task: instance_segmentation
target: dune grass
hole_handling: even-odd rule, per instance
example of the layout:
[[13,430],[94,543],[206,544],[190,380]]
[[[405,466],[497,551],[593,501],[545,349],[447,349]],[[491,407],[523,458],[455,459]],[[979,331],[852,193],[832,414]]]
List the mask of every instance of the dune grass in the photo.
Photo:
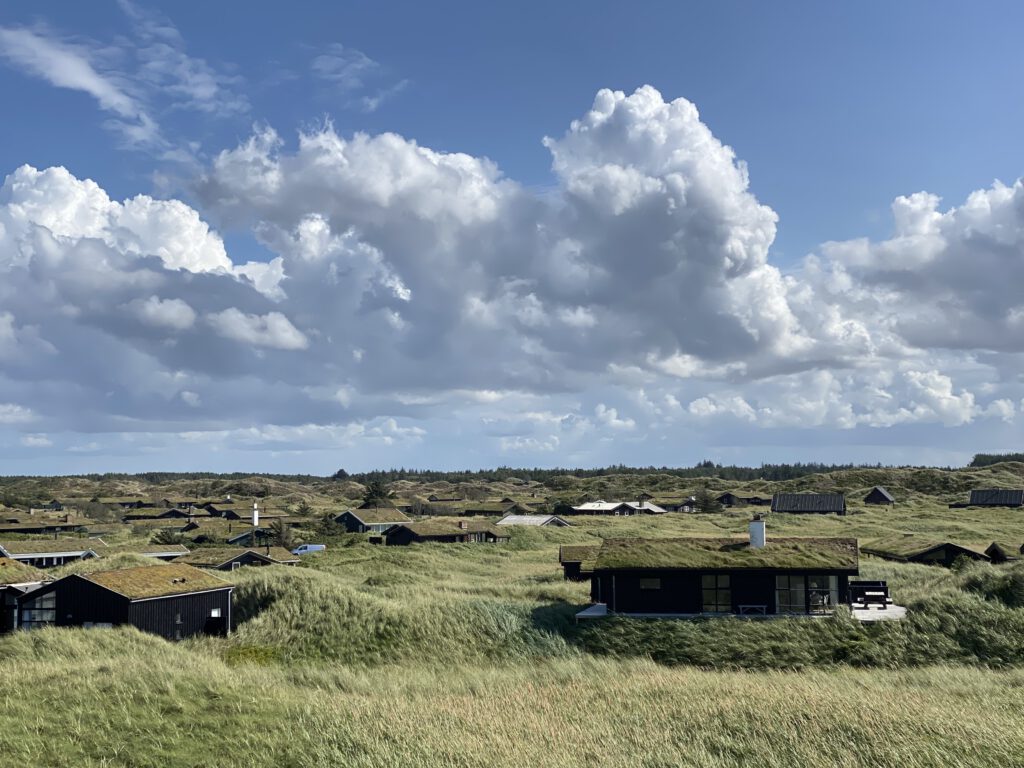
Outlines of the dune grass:
[[46,630],[0,640],[0,674],[6,682],[0,745],[6,764],[42,766],[416,766],[789,766],[1001,766],[1018,764],[1024,752],[1024,671],[1001,672],[948,666],[901,671],[825,670],[753,673],[663,667],[647,661],[616,661],[583,657],[528,664],[383,667],[379,669],[329,665],[228,665],[191,643],[174,645],[125,630]]
[[[237,631],[228,638],[205,638],[174,644],[130,630],[45,630],[0,637],[0,673],[5,684],[0,712],[0,752],[5,764],[40,766],[732,766],[999,766],[1024,764],[1024,563],[998,566],[976,563],[952,570],[862,557],[862,577],[887,579],[898,602],[911,608],[907,621],[864,626],[843,615],[828,619],[657,621],[618,619],[576,626],[572,615],[589,601],[589,584],[563,581],[558,546],[634,536],[742,536],[751,509],[712,514],[621,518],[577,517],[570,528],[513,528],[509,544],[432,544],[403,547],[373,546],[362,536],[326,535],[327,551],[303,558],[299,567],[246,568],[222,575],[235,583]],[[1024,513],[1018,510],[947,509],[965,481],[954,472],[886,470],[905,500],[895,508],[855,508],[849,516],[771,515],[767,536],[836,536],[868,538],[916,533],[965,543],[1024,539]],[[123,554],[56,569],[53,575],[157,562]],[[837,479],[819,475],[786,483],[787,490],[825,489]],[[860,470],[848,483],[869,486],[876,470]]]

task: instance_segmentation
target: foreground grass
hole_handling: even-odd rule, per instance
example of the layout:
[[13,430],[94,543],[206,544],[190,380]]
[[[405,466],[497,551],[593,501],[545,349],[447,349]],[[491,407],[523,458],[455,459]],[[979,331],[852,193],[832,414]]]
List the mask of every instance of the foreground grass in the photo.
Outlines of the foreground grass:
[[970,668],[935,667],[904,671],[718,672],[659,666],[649,662],[578,659],[489,667],[422,668],[414,665],[369,669],[317,666],[228,666],[190,644],[171,645],[129,630],[45,631],[0,640],[0,674],[6,682],[0,710],[0,747],[6,764],[41,766],[575,766],[949,766],[1002,766],[1019,764],[1024,757],[1024,671],[997,672]]

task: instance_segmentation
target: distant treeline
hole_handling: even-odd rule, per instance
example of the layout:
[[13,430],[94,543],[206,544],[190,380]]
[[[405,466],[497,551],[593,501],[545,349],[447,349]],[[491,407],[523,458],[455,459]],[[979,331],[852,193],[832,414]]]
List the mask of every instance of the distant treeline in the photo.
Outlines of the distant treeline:
[[826,464],[820,463],[764,464],[759,467],[749,467],[722,465],[707,460],[690,467],[631,467],[620,465],[590,469],[556,468],[552,469],[499,467],[493,470],[461,471],[454,472],[408,469],[377,470],[361,473],[349,473],[341,469],[333,476],[337,479],[349,479],[364,484],[374,481],[389,483],[401,480],[428,482],[497,482],[515,479],[530,481],[545,482],[553,478],[569,476],[580,478],[589,478],[618,475],[641,475],[660,474],[683,478],[714,477],[735,481],[766,480],[777,481],[794,479],[809,475],[845,470],[870,468],[881,469],[883,465]]
[[[111,481],[142,481],[153,484],[163,484],[183,481],[198,480],[229,481],[245,480],[253,477],[293,483],[310,483],[323,480],[323,477],[305,474],[277,474],[236,472],[232,473],[192,472],[146,472],[142,473],[115,473],[64,475],[58,476],[70,479],[79,479],[93,481],[100,483]],[[51,480],[52,476],[11,476],[0,476],[0,484],[31,480]]]
[[1024,462],[1024,453],[986,454],[980,453],[975,454],[971,462],[968,466],[973,467],[982,467],[1004,462]]

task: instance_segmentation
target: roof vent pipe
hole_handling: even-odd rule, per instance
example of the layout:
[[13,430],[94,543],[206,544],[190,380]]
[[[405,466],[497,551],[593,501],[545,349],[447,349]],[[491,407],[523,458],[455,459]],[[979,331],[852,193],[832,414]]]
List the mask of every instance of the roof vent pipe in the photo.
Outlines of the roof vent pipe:
[[766,544],[766,524],[761,514],[755,514],[749,524],[749,536],[751,548],[763,548]]

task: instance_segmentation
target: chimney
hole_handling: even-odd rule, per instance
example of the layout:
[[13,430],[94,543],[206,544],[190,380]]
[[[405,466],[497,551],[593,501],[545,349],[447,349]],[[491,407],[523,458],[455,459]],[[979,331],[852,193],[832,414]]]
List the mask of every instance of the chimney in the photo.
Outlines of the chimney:
[[749,524],[749,536],[751,548],[763,548],[766,544],[766,535],[765,522],[761,514],[755,514]]
[[253,503],[252,518],[252,525],[254,529],[258,526],[259,522],[259,516],[258,503],[255,499]]

